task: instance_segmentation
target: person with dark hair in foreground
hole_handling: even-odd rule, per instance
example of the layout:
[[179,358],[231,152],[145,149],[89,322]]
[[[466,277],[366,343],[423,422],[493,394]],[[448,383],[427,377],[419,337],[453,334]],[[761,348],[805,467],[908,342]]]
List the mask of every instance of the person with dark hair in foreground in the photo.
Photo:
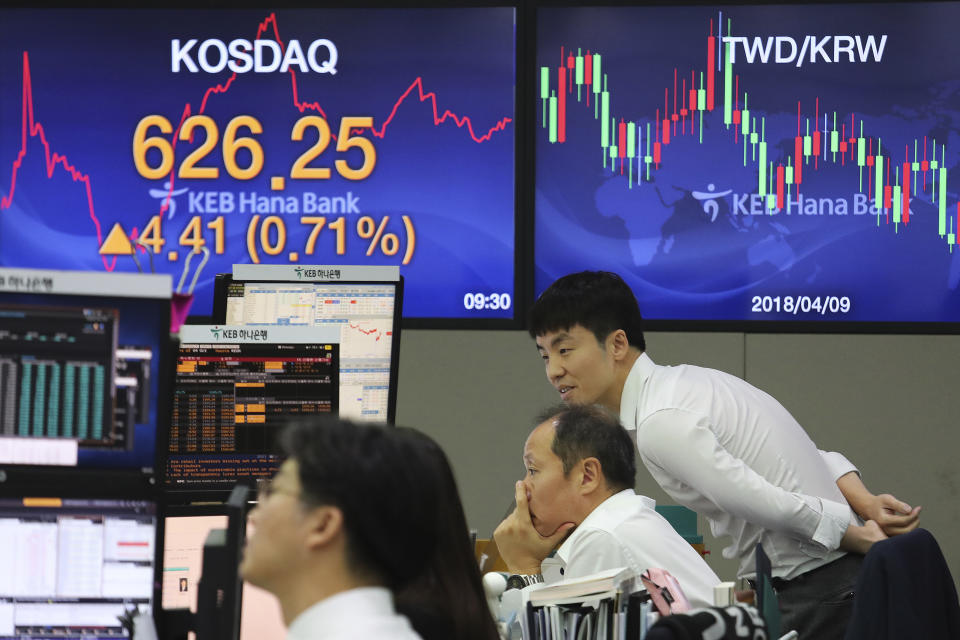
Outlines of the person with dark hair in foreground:
[[[577,578],[608,569],[629,567],[640,573],[650,568],[663,568],[675,576],[688,599],[696,606],[712,606],[712,589],[720,581],[698,553],[655,510],[653,501],[634,492],[636,469],[632,439],[614,415],[597,406],[555,407],[543,413],[524,447],[525,479],[516,485],[516,509],[496,529],[494,537],[501,555],[511,571],[551,582],[560,578]],[[548,569],[545,558],[566,535]]]
[[342,640],[367,637],[382,640],[421,640],[406,618],[395,612],[392,590],[401,589],[422,571],[437,544],[436,514],[440,508],[441,488],[435,485],[435,476],[410,460],[414,447],[382,426],[352,423],[334,418],[296,423],[281,433],[281,450],[287,458],[274,478],[260,493],[258,504],[249,517],[255,529],[247,544],[240,570],[242,578],[273,593],[278,598],[290,640]]
[[422,468],[440,492],[438,507],[433,516],[437,528],[436,545],[419,576],[395,594],[397,611],[409,618],[415,630],[426,640],[499,640],[497,628],[485,598],[479,569],[470,540],[464,512],[453,473],[446,455],[437,443],[427,436],[413,429],[399,427],[395,430],[397,437],[407,440],[413,449],[406,463]]
[[[573,404],[597,403],[619,414],[624,427],[636,430],[636,443],[643,463],[663,489],[677,501],[707,517],[716,536],[731,535],[734,544],[724,550],[724,557],[740,559],[739,576],[754,577],[754,548],[759,541],[771,559],[785,630],[798,629],[802,638],[842,638],[850,615],[853,591],[862,556],[876,540],[916,528],[920,511],[887,494],[875,496],[865,488],[852,464],[839,454],[819,451],[799,424],[777,400],[741,379],[719,371],[686,365],[672,367],[658,366],[647,356],[640,311],[631,289],[618,275],[607,272],[581,272],[562,277],[541,294],[531,310],[530,333],[544,362],[547,376],[564,401]],[[855,513],[868,522],[861,526]]]

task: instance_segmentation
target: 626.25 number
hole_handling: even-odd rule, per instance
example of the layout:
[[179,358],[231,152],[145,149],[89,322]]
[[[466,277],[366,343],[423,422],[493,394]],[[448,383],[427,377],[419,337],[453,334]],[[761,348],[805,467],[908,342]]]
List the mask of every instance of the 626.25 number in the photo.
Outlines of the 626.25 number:
[[[260,143],[251,136],[238,136],[242,127],[252,134],[263,134],[263,126],[254,116],[240,115],[230,120],[224,131],[222,150],[224,164],[227,174],[238,180],[249,180],[258,176],[264,165],[264,152]],[[161,134],[173,134],[173,127],[166,117],[159,115],[148,115],[139,121],[133,137],[133,158],[137,171],[142,177],[153,180],[165,178],[174,167],[174,151],[171,142],[163,136],[146,136],[152,127],[159,128]],[[177,177],[184,179],[217,179],[220,174],[219,167],[198,165],[215,148],[219,140],[219,129],[213,119],[205,115],[193,115],[184,121],[176,138],[181,141],[191,141],[196,128],[204,129],[206,140],[181,162]],[[370,175],[376,165],[376,152],[372,142],[363,136],[351,135],[351,129],[371,128],[374,120],[370,117],[342,117],[335,147],[338,152],[345,152],[352,148],[358,148],[363,154],[363,164],[358,168],[351,168],[343,158],[334,162],[338,175],[350,180],[362,180]],[[317,129],[318,141],[298,157],[289,172],[292,179],[330,179],[331,168],[307,166],[326,150],[332,136],[330,127],[325,119],[316,115],[307,115],[296,121],[291,132],[291,141],[302,141],[307,128]],[[250,163],[242,168],[237,161],[237,152],[244,148],[250,153]],[[158,149],[161,161],[152,167],[146,158],[149,149]]]

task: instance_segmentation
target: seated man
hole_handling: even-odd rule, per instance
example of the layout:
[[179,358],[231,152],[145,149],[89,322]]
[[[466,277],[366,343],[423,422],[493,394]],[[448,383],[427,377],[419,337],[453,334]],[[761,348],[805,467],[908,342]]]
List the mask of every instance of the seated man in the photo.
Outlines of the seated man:
[[[541,563],[559,542],[569,535],[556,552],[563,578],[574,578],[617,567],[630,567],[639,573],[651,567],[664,568],[676,577],[686,596],[694,606],[712,606],[712,588],[720,581],[698,553],[654,509],[653,501],[634,492],[636,469],[632,439],[616,418],[599,407],[576,406],[548,411],[527,439],[523,458],[527,471],[525,479],[516,485],[516,510],[495,529],[494,537],[502,557],[512,572],[524,574],[541,574]],[[551,581],[561,576],[550,576],[548,571],[544,576]]]
[[385,640],[421,640],[406,618],[395,612],[392,591],[411,581],[428,561],[436,542],[435,514],[439,508],[440,494],[429,473],[409,463],[412,445],[382,427],[332,420],[297,423],[283,432],[280,446],[287,457],[274,479],[260,490],[258,504],[249,517],[255,529],[246,546],[240,572],[244,579],[273,593],[278,598],[288,630],[288,640],[344,640],[356,638],[375,638]]

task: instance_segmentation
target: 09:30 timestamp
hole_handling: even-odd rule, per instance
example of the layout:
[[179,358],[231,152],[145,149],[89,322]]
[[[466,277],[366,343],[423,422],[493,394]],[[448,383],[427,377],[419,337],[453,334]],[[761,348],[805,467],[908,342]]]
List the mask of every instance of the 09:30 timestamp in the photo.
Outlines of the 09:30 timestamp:
[[486,294],[479,292],[474,293],[468,293],[464,295],[463,301],[465,310],[503,310],[510,309],[512,304],[512,299],[509,293],[496,293]]

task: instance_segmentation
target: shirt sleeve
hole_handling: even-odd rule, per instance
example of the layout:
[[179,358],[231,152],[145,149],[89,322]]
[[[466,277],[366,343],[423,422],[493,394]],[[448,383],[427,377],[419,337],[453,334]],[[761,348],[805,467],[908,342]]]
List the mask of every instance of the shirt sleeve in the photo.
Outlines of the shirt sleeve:
[[855,465],[851,462],[842,454],[838,452],[831,452],[818,450],[823,460],[829,469],[835,481],[844,475],[852,471],[860,475],[859,471]]
[[[717,440],[706,418],[678,409],[657,411],[644,421],[638,431],[638,448],[643,461],[655,476],[665,476],[685,485],[730,515],[766,529],[783,533],[804,542],[807,549],[820,555],[839,548],[840,542],[851,520],[851,511],[848,505],[812,496],[787,491],[771,483],[725,449]],[[683,501],[684,495],[673,495],[675,499]]]

